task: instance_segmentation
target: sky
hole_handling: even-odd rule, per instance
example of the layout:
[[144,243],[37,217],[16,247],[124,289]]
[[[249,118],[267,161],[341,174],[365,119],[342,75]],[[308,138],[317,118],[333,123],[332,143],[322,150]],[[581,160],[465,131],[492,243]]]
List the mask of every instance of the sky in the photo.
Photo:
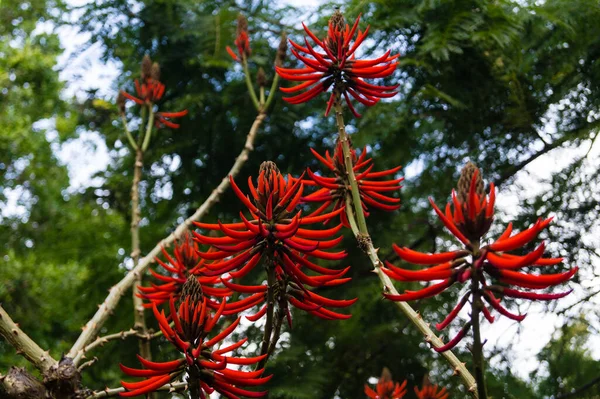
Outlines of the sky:
[[[59,60],[60,77],[68,84],[62,96],[83,98],[87,89],[98,89],[98,96],[116,97],[116,90],[114,83],[120,71],[120,64],[115,62],[107,64],[101,61],[102,48],[97,44],[93,44],[82,51],[82,47],[88,44],[89,36],[78,32],[74,27],[60,27],[58,33],[65,51]],[[553,331],[562,324],[562,318],[552,313],[546,313],[542,307],[535,304],[527,309],[528,317],[520,324],[502,317],[492,325],[484,323],[482,333],[488,340],[489,344],[511,349],[509,352],[514,362],[514,372],[523,378],[527,378],[530,372],[539,366],[534,356],[552,339]],[[105,169],[109,161],[109,151],[104,142],[96,132],[91,131],[81,134],[80,138],[70,141],[55,149],[57,155],[62,162],[68,166],[72,190],[97,184],[91,177],[95,173]],[[557,150],[539,158],[528,166],[525,171],[517,175],[517,185],[530,188],[520,195],[533,196],[536,192],[544,189],[544,185],[538,183],[539,179],[548,178],[556,168],[569,162],[586,148],[575,152],[569,151]],[[518,213],[520,200],[514,193],[503,191],[498,193],[502,210],[509,215]],[[321,1],[317,0],[303,1],[288,0],[284,3],[300,5],[306,9],[308,15]],[[561,301],[561,307],[568,306],[582,296],[581,292],[576,292]],[[418,162],[405,167],[405,175],[412,176],[419,174],[420,168]],[[600,360],[600,337],[595,337],[591,343],[594,356]],[[551,133],[556,124],[550,112],[547,125],[542,133]],[[590,150],[590,159],[598,159],[600,155],[600,145]],[[71,5],[82,5],[82,0],[70,0]],[[39,30],[51,30],[52,26],[40,25]],[[591,234],[597,238],[600,234]]]

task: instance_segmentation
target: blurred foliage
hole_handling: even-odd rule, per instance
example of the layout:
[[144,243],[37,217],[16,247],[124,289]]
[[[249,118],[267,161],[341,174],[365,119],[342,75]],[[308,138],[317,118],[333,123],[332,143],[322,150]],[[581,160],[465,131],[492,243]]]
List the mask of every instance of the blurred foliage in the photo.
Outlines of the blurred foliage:
[[[65,100],[55,63],[61,52],[56,34],[39,28],[50,22],[55,27],[64,22],[64,5],[49,1],[20,2],[3,0],[0,6],[0,246],[0,302],[35,340],[57,357],[70,346],[109,288],[124,275],[129,249],[129,194],[133,162],[114,103],[118,88],[131,91],[144,53],[160,63],[167,91],[159,107],[163,111],[189,110],[179,130],[159,129],[145,158],[142,203],[141,247],[146,252],[202,203],[229,170],[255,117],[239,65],[232,62],[224,47],[233,43],[237,13],[248,15],[252,50],[250,69],[253,76],[260,65],[272,80],[272,64],[281,31],[299,40],[301,16],[322,36],[334,4],[323,4],[316,13],[264,1],[114,0],[87,3],[69,10],[77,15],[74,25],[102,47],[104,60],[121,64],[124,71],[114,84],[112,97],[98,97],[93,90]],[[378,170],[404,164],[408,177],[402,193],[403,209],[390,215],[375,211],[367,221],[383,259],[396,260],[390,248],[394,242],[432,252],[449,246],[444,232],[425,201],[428,195],[444,203],[466,159],[479,163],[486,178],[500,186],[498,201],[516,194],[522,206],[508,210],[519,229],[553,211],[558,219],[550,231],[550,251],[582,266],[580,281],[594,279],[598,242],[587,233],[598,231],[598,157],[590,150],[598,132],[600,97],[600,4],[592,0],[530,2],[467,0],[352,0],[341,4],[349,20],[362,13],[361,28],[372,25],[363,54],[379,54],[386,48],[402,54],[401,66],[393,79],[401,83],[399,96],[365,111],[362,120],[347,119],[355,146],[371,150]],[[349,321],[323,322],[299,312],[294,314],[294,328],[285,333],[276,356],[268,367],[275,375],[269,386],[272,398],[363,398],[363,383],[389,366],[396,380],[409,379],[409,385],[420,385],[425,375],[450,389],[454,398],[468,396],[443,359],[429,351],[422,338],[391,304],[382,301],[377,277],[369,271],[369,262],[349,236],[345,240],[353,281],[341,288],[323,288],[332,298],[358,298]],[[577,286],[585,301],[566,312],[565,325],[537,357],[542,367],[525,381],[506,356],[492,364],[488,373],[490,394],[495,398],[549,398],[578,389],[597,378],[598,363],[589,352],[588,339],[598,324],[593,284]],[[275,160],[282,171],[298,175],[307,166],[319,168],[308,148],[323,152],[334,144],[334,120],[323,116],[326,97],[301,106],[290,106],[277,97],[238,181],[255,176],[262,160]],[[98,133],[110,150],[110,165],[95,177],[93,187],[70,188],[67,168],[56,158],[61,147],[89,131]],[[130,341],[117,341],[95,351],[101,360],[83,374],[89,387],[117,386],[122,376],[117,363],[134,365],[137,346]],[[439,321],[456,300],[457,291],[414,304],[426,320]],[[240,205],[234,194],[227,192],[205,221],[236,219]],[[127,294],[102,333],[128,329],[132,322],[131,300]],[[553,175],[542,182],[528,177],[528,168],[548,154],[568,161],[552,164]],[[23,361],[0,340],[0,372]],[[169,359],[170,346],[159,340],[153,343],[156,359]],[[257,343],[262,334],[256,327],[238,333]],[[133,129],[139,120],[134,106],[126,110]],[[463,344],[456,355],[468,360],[469,352]],[[597,386],[585,391],[588,399],[598,395]],[[16,206],[8,207],[9,198],[17,198]]]

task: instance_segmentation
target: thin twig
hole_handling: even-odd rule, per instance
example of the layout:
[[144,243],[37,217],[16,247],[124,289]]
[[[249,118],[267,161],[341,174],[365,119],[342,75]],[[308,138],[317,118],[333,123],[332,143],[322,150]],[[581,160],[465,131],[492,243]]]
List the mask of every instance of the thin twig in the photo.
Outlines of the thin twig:
[[[123,388],[115,388],[111,389],[107,388],[104,390],[98,391],[87,397],[86,399],[91,399],[109,397],[117,396],[121,393],[127,391]],[[166,384],[159,388],[155,391],[166,391],[173,392],[187,389],[189,383],[185,382],[175,382]]]
[[555,399],[564,399],[571,398],[575,397],[581,393],[591,388],[595,385],[599,383],[600,383],[600,377],[596,377],[595,379],[570,392],[559,395],[556,396]]
[[245,144],[228,174],[192,216],[187,219],[176,228],[174,232],[159,242],[121,281],[111,288],[110,292],[93,317],[86,323],[81,334],[66,356],[73,357],[93,339],[113,312],[123,295],[132,285],[136,277],[144,272],[159,254],[162,248],[167,247],[177,239],[196,221],[204,217],[215,203],[219,201],[220,197],[230,185],[229,176],[235,177],[249,157],[249,153],[254,149],[253,144],[259,128],[266,117],[266,113],[259,113],[256,118],[246,138]]
[[90,360],[86,362],[85,362],[78,367],[78,371],[80,372],[84,369],[91,366],[98,361],[98,357],[95,357]]
[[93,349],[99,346],[102,346],[112,340],[121,339],[123,340],[128,337],[135,336],[140,336],[137,330],[131,328],[130,330],[112,334],[96,338],[93,342],[85,347],[77,353],[73,360],[76,366],[82,359],[84,359],[86,354]]
[[47,370],[58,363],[56,360],[51,357],[48,351],[45,351],[41,348],[25,333],[17,325],[0,305],[0,335],[4,336],[7,342],[15,348],[17,353],[23,356],[39,370],[43,372]]

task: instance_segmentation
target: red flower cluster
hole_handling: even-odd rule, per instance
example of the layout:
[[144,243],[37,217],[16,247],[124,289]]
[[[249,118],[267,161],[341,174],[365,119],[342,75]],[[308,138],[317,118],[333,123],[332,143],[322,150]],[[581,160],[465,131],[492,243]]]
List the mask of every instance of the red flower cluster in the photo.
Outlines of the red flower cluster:
[[[286,181],[273,162],[265,162],[261,167],[257,188],[249,177],[248,184],[253,200],[243,193],[231,178],[231,184],[235,193],[248,209],[252,217],[247,218],[240,212],[241,223],[222,224],[195,223],[199,228],[220,231],[225,236],[213,237],[195,233],[196,240],[201,243],[211,245],[216,251],[199,253],[202,258],[215,261],[206,265],[208,275],[222,275],[227,273],[234,278],[242,278],[257,266],[262,259],[267,271],[274,270],[277,279],[279,304],[287,309],[287,302],[303,310],[326,319],[343,319],[351,316],[328,310],[324,307],[347,307],[356,300],[338,301],[325,298],[306,289],[306,285],[313,287],[337,285],[350,280],[342,277],[350,269],[334,270],[312,263],[307,257],[336,261],[346,257],[346,251],[334,252],[324,251],[338,245],[343,237],[331,238],[340,230],[341,225],[325,230],[311,230],[302,226],[324,221],[341,214],[343,208],[317,216],[302,217],[301,211],[295,211],[303,192],[303,179],[292,179],[290,175]],[[239,312],[257,305],[265,300],[268,286],[245,286],[229,282],[223,277],[223,283],[229,288],[238,292],[253,294],[240,302]],[[255,320],[264,315],[267,308],[263,307],[251,320]],[[302,267],[320,275],[305,274]]]
[[120,91],[125,97],[131,100],[140,105],[149,104],[155,103],[161,99],[164,94],[165,90],[165,86],[161,82],[150,77],[146,77],[148,78],[143,79],[141,85],[138,79],[134,80],[137,97],[134,96],[124,91]]
[[[172,257],[163,247],[162,251],[166,261],[156,258],[157,263],[168,273],[162,274],[150,269],[150,273],[158,280],[164,283],[159,285],[152,283],[150,287],[138,286],[139,292],[138,296],[151,302],[144,304],[144,307],[149,308],[160,305],[172,298],[179,299],[183,286],[190,275],[196,276],[201,286],[204,295],[221,299],[231,295],[232,291],[227,288],[214,286],[221,283],[221,279],[217,276],[206,276],[206,261],[198,256],[198,246],[194,241],[191,234],[186,232],[179,242],[176,242]],[[217,310],[220,306],[220,300],[218,301],[208,299],[207,303],[210,308]]]
[[399,85],[387,86],[373,85],[363,80],[389,77],[396,68],[398,55],[390,56],[390,49],[383,56],[370,60],[355,60],[355,53],[367,36],[369,26],[363,32],[358,29],[360,15],[356,20],[351,28],[345,23],[344,18],[340,12],[336,11],[329,23],[327,35],[322,41],[303,24],[305,32],[316,44],[321,50],[313,48],[306,37],[304,41],[305,47],[290,40],[292,53],[305,64],[305,68],[291,69],[276,67],[276,71],[282,78],[294,81],[304,81],[300,84],[289,88],[280,88],[284,93],[293,93],[306,89],[303,93],[290,97],[282,98],[289,103],[296,104],[306,102],[333,87],[327,106],[325,115],[328,115],[335,101],[343,96],[351,111],[357,117],[361,116],[355,109],[350,100],[350,96],[366,106],[373,106],[382,98],[389,98],[398,93],[394,91]]
[[[566,282],[578,271],[577,266],[564,273],[550,274],[528,274],[517,270],[527,267],[537,268],[558,265],[563,258],[542,258],[545,246],[541,244],[533,251],[523,255],[514,255],[507,252],[521,249],[530,242],[551,223],[551,218],[537,221],[533,226],[522,232],[512,235],[512,222],[501,236],[491,244],[481,245],[481,240],[487,232],[493,220],[495,196],[494,185],[490,183],[490,193],[488,197],[483,190],[483,182],[476,167],[469,163],[464,169],[459,182],[459,193],[452,192],[453,212],[449,203],[443,213],[430,198],[430,203],[445,226],[463,245],[465,249],[436,254],[427,254],[400,247],[394,245],[394,250],[403,261],[423,265],[434,265],[424,270],[416,271],[399,268],[386,261],[384,272],[393,279],[404,282],[413,281],[442,281],[417,291],[406,291],[402,294],[396,295],[384,293],[387,298],[396,301],[408,301],[430,297],[440,293],[455,283],[474,282],[469,290],[443,322],[437,324],[437,329],[442,329],[452,322],[471,297],[483,299],[486,303],[501,314],[519,322],[526,316],[511,313],[500,304],[500,300],[495,294],[511,298],[519,298],[533,300],[554,300],[568,295],[571,291],[559,293],[540,293],[509,288],[509,285],[527,289],[543,289]],[[442,351],[451,349],[465,336],[471,326],[470,321],[448,344],[435,350]],[[492,323],[494,319],[486,305],[480,302],[481,310],[488,321]],[[485,274],[498,281],[499,284],[488,285]]]
[[[133,101],[137,104],[151,107],[155,103],[161,99],[165,91],[165,86],[159,81],[160,77],[160,66],[156,63],[152,63],[150,57],[146,55],[142,62],[141,85],[137,78],[134,80],[137,97],[130,94],[122,90],[120,94],[126,98]],[[174,129],[178,128],[181,126],[171,121],[172,118],[178,118],[187,115],[188,111],[185,110],[177,112],[156,112],[154,125],[158,128],[165,126]]]
[[151,392],[181,376],[185,371],[188,375],[188,382],[191,391],[196,390],[200,398],[205,398],[215,391],[230,399],[236,399],[241,395],[253,398],[264,397],[268,392],[255,392],[240,387],[260,385],[270,380],[271,376],[261,377],[263,369],[248,372],[231,369],[227,365],[250,365],[260,362],[266,355],[250,358],[244,358],[225,356],[225,354],[241,347],[247,340],[246,338],[217,350],[211,349],[231,334],[239,323],[240,318],[207,341],[207,337],[217,323],[225,308],[225,300],[213,316],[202,293],[202,288],[194,276],[190,276],[184,286],[180,303],[177,308],[173,297],[169,300],[171,318],[173,323],[172,328],[164,311],[159,312],[153,303],[154,314],[166,339],[171,342],[185,357],[166,362],[152,362],[137,356],[144,369],[136,369],[120,365],[123,372],[132,377],[144,377],[144,380],[134,383],[122,381],[122,386],[128,390],[120,396],[129,397],[141,395]]
[[237,27],[236,38],[234,42],[236,46],[238,51],[239,57],[235,53],[228,45],[226,48],[228,54],[232,57],[234,61],[238,61],[247,60],[251,53],[250,42],[248,32],[248,26],[246,18],[240,14],[237,20]]
[[[366,147],[357,158],[355,150],[351,148],[353,169],[359,188],[362,205],[365,216],[369,215],[368,208],[369,206],[386,211],[392,211],[400,208],[400,199],[384,194],[401,189],[400,183],[405,179],[401,178],[384,181],[375,180],[383,177],[393,175],[400,170],[402,166],[379,172],[373,172],[372,158],[367,158]],[[317,214],[328,208],[332,203],[334,211],[344,207],[346,198],[350,191],[350,185],[348,181],[341,142],[338,141],[332,158],[328,150],[323,157],[311,148],[311,150],[315,157],[333,173],[336,177],[327,177],[314,174],[311,170],[307,168],[307,173],[312,180],[304,180],[304,184],[322,187],[313,193],[302,198],[302,202],[324,202],[315,212]],[[348,221],[345,213],[341,213],[340,217],[344,226],[348,226]]]
[[366,384],[365,385],[365,394],[372,399],[402,399],[407,392],[406,388],[407,384],[407,379],[401,384],[392,380],[390,371],[386,368],[384,368],[381,376],[377,384],[375,391]]
[[418,399],[448,399],[449,394],[445,388],[440,388],[436,385],[432,385],[426,382],[421,390],[416,387],[414,388],[417,398]]

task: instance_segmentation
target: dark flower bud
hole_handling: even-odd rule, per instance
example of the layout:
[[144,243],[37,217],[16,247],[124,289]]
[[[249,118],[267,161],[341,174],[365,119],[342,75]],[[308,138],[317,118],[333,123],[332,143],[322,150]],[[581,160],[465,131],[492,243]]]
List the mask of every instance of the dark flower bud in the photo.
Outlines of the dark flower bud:
[[275,61],[275,65],[278,67],[282,67],[284,61],[285,61],[287,53],[287,36],[286,32],[282,32],[281,36],[281,40],[279,44],[277,52]]
[[265,161],[260,165],[259,172],[261,172],[261,174],[264,170],[264,174],[266,178],[272,174],[278,174],[279,170],[275,162],[271,161]]
[[121,114],[124,114],[125,112],[125,105],[126,99],[123,93],[123,92],[120,91],[117,98],[116,103],[118,109]]
[[257,78],[256,76],[257,83],[259,87],[265,87],[267,82],[267,80],[265,72],[263,68],[261,67],[260,67],[257,73]]
[[[469,161],[463,168],[461,172],[460,177],[458,182],[457,193],[459,201],[463,204],[467,202],[471,184],[472,179],[475,172],[479,170],[475,164]],[[479,171],[476,180],[476,188],[475,192],[480,196],[485,196],[484,185],[483,180]]]
[[160,65],[156,62],[155,62],[152,64],[150,76],[153,80],[158,81],[160,80],[160,73],[161,75]]
[[197,276],[193,275],[189,275],[187,279],[182,288],[182,291],[180,299],[182,302],[189,298],[190,303],[195,304],[193,303],[198,303],[202,302],[203,298],[203,292],[202,287],[199,281]]
[[142,81],[144,81],[152,76],[152,61],[149,55],[147,53],[143,58],[141,65],[141,75]]
[[392,381],[392,375],[390,371],[387,367],[384,367],[381,374],[380,381]]
[[335,30],[340,31],[340,32],[344,30],[346,23],[343,15],[339,9],[336,9],[336,10],[331,17],[329,23]]

